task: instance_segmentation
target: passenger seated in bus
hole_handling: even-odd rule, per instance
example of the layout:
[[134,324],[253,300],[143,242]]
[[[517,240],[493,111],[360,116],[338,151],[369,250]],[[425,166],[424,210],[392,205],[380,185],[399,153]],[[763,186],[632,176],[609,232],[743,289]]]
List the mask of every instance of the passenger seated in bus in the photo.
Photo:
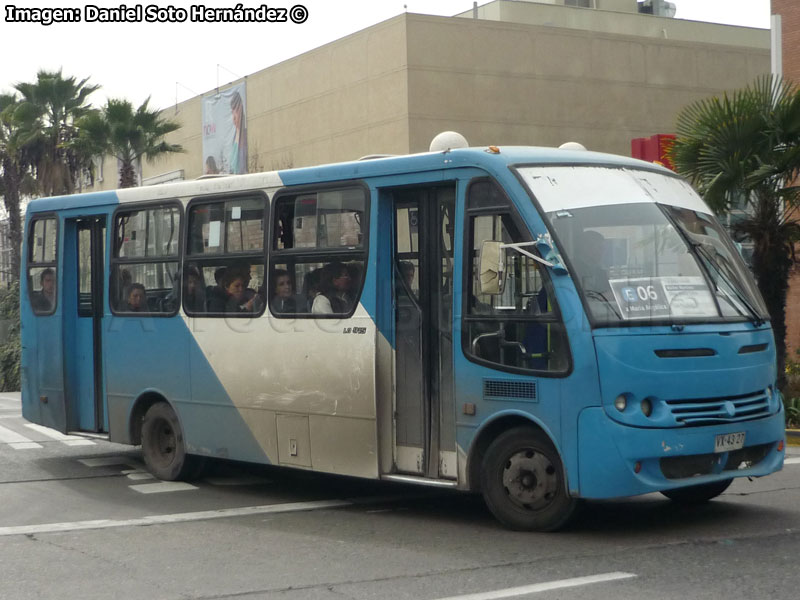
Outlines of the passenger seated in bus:
[[226,313],[249,312],[253,312],[256,296],[251,297],[248,301],[245,297],[247,278],[243,272],[233,269],[227,269],[221,281],[223,290],[225,294],[224,298],[217,295],[209,299],[207,305],[209,312]]
[[55,305],[55,271],[51,268],[45,268],[40,275],[40,280],[41,290],[33,293],[31,299],[32,307],[35,312],[50,312]]
[[227,267],[219,267],[214,272],[214,277],[216,285],[207,286],[205,291],[206,299],[206,306],[208,311],[212,310],[211,307],[212,304],[216,306],[223,304],[227,300],[227,296],[224,290],[222,283],[223,278],[227,270]]
[[206,300],[202,276],[196,267],[192,266],[187,266],[184,271],[184,309],[189,312],[204,312]]
[[320,286],[321,293],[314,298],[312,309],[313,314],[331,314],[346,313],[351,310],[353,303],[351,291],[352,287],[352,277],[347,266],[339,262],[334,262],[324,266]]
[[296,312],[296,300],[293,295],[293,289],[289,273],[286,270],[278,269],[273,272],[273,293],[270,302],[271,310],[275,313],[292,313]]
[[312,312],[313,303],[317,296],[321,294],[321,289],[320,289],[322,274],[322,268],[313,270],[306,274],[304,279],[302,295],[304,302],[304,312]]
[[147,312],[148,308],[147,303],[145,286],[140,283],[132,283],[129,288],[128,295],[126,299],[126,303],[125,310],[129,312]]

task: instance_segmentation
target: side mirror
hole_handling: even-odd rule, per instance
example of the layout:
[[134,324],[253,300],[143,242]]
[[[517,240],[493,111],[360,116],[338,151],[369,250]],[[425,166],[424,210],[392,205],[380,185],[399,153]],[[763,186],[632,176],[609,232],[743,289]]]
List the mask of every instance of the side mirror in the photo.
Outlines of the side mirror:
[[505,275],[504,271],[505,263],[505,250],[502,243],[498,241],[487,240],[482,243],[479,258],[479,277],[480,293],[490,295],[498,295],[502,293],[504,284]]

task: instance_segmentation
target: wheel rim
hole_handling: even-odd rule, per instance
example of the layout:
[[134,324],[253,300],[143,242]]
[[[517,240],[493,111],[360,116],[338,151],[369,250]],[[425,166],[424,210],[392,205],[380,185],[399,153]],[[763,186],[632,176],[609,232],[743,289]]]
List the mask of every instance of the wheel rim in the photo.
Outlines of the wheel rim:
[[177,444],[177,436],[175,431],[171,424],[165,419],[158,419],[153,425],[154,436],[153,443],[155,451],[154,460],[161,466],[169,465],[173,461]]
[[510,456],[504,466],[502,477],[503,486],[508,497],[515,505],[526,510],[540,510],[551,504],[556,497],[558,488],[558,474],[555,467],[547,456],[531,448],[518,451]]

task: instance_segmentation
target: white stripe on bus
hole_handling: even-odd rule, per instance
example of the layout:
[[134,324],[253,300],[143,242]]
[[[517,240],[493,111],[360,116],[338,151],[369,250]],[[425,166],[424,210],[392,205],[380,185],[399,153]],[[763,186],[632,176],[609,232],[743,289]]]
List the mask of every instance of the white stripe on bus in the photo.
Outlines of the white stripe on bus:
[[177,523],[254,515],[299,512],[344,507],[353,505],[353,501],[343,500],[330,500],[326,501],[301,502],[222,509],[217,510],[149,516],[145,517],[118,520],[110,519],[30,525],[0,527],[0,537],[37,534],[113,528]]
[[2,426],[0,426],[0,443],[6,443],[15,449],[20,449],[41,448],[42,446],[26,437]]
[[558,589],[562,589],[637,577],[636,574],[621,572],[612,572],[597,575],[560,580],[487,592],[445,597],[437,600],[496,600]]
[[95,442],[78,436],[65,435],[55,430],[36,424],[26,424],[26,426],[43,435],[52,439],[63,443],[68,446],[74,446],[95,445]]

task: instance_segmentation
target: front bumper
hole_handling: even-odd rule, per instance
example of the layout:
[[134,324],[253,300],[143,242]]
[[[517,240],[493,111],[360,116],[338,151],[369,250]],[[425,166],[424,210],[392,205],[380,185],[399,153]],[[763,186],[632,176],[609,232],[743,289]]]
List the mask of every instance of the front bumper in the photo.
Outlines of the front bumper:
[[[759,420],[712,426],[659,429],[636,428],[612,421],[601,407],[591,407],[582,411],[579,418],[579,497],[597,499],[630,496],[744,476],[763,476],[782,469],[784,452],[778,450],[778,444],[785,436],[783,411]],[[742,451],[714,453],[715,435],[746,431],[745,446]],[[641,464],[640,472],[635,473],[636,462]],[[752,460],[752,466],[740,463]]]

